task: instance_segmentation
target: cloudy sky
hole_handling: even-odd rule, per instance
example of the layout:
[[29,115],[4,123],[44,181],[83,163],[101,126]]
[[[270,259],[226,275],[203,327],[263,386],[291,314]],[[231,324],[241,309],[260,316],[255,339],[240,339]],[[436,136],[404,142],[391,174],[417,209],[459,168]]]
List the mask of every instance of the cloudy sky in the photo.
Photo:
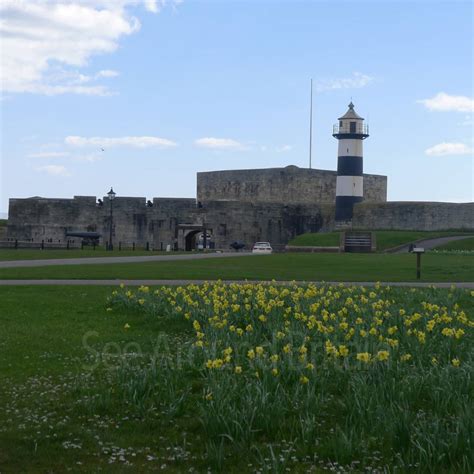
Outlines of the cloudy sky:
[[154,197],[195,197],[195,172],[208,170],[289,166],[308,167],[309,78],[314,80],[314,110],[313,167],[335,170],[338,144],[331,134],[333,125],[352,99],[358,113],[369,121],[371,136],[365,141],[364,172],[389,175],[389,200],[473,201],[473,4],[469,1],[436,2],[427,0],[390,2],[330,1],[57,0],[1,0],[1,187],[0,214],[8,210],[8,197],[93,195],[103,196],[112,185],[119,195]]

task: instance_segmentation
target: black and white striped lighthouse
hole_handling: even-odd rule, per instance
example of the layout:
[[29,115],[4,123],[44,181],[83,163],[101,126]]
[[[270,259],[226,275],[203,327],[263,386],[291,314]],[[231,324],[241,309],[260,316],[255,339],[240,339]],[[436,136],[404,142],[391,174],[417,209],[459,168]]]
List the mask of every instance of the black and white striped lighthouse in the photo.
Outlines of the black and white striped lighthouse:
[[363,140],[369,136],[367,125],[363,123],[364,119],[355,112],[353,103],[351,102],[348,110],[343,116],[338,119],[339,123],[333,126],[333,136],[338,139],[338,157],[336,191],[336,209],[335,214],[336,226],[345,226],[351,224],[354,204],[363,200]]

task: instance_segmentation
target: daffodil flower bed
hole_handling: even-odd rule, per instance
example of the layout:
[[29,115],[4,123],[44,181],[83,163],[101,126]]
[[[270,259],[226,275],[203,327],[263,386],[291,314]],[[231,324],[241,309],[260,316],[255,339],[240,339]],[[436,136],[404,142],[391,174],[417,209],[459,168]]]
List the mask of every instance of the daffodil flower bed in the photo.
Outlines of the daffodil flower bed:
[[113,292],[108,304],[146,312],[155,317],[181,318],[187,322],[193,335],[187,347],[189,368],[199,370],[203,386],[198,411],[212,450],[227,442],[240,447],[264,440],[278,445],[283,439],[302,444],[300,450],[349,464],[357,457],[367,460],[376,449],[387,463],[404,467],[436,464],[438,458],[449,468],[473,463],[473,454],[467,443],[474,443],[472,406],[474,357],[474,292],[468,290],[406,289],[377,285],[373,288],[336,286],[240,284],[225,285],[219,282],[180,287],[140,288],[135,291],[125,288]]

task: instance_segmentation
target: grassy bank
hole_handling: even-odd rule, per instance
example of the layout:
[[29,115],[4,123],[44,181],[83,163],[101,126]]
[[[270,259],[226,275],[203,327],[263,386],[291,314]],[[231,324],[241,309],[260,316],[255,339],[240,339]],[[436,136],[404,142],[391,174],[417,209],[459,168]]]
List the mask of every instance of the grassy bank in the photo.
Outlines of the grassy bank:
[[83,249],[47,249],[43,250],[39,249],[0,249],[0,261],[27,260],[61,259],[70,258],[112,257],[136,256],[169,255],[185,252],[173,252],[173,253],[161,251],[147,251],[142,249],[132,250],[124,250],[120,251],[117,249],[113,251],[106,251],[103,247],[98,247],[94,250],[87,247]]
[[[425,239],[462,235],[463,231],[434,231],[430,232],[420,231],[375,231],[377,246],[377,250],[381,251],[401,245],[416,241],[421,239]],[[289,243],[289,245],[302,246],[338,246],[340,236],[339,232],[331,232],[329,233],[311,233],[298,236]]]
[[436,250],[465,250],[474,251],[474,236],[473,238],[469,238],[457,241],[450,242],[446,244],[436,247]]
[[[24,287],[0,288],[1,360],[0,389],[0,472],[151,472],[161,469],[170,472],[299,472],[331,470],[360,471],[472,472],[474,467],[472,406],[474,345],[472,321],[473,299],[468,290],[402,289],[346,289],[302,290],[235,286],[227,289],[198,288],[172,289],[155,296],[153,290],[119,290],[109,305],[105,302],[113,289],[92,287]],[[381,317],[374,306],[384,304]]]
[[[176,279],[277,280],[372,281],[413,281],[416,277],[416,258],[412,254],[293,254],[289,253],[262,256],[162,262],[92,265],[60,266],[0,269],[0,279]],[[422,281],[474,281],[474,256],[425,254],[422,259]]]
[[339,246],[340,236],[340,232],[328,232],[324,233],[309,233],[300,235],[291,240],[288,245],[299,246],[325,246],[329,247],[334,246]]

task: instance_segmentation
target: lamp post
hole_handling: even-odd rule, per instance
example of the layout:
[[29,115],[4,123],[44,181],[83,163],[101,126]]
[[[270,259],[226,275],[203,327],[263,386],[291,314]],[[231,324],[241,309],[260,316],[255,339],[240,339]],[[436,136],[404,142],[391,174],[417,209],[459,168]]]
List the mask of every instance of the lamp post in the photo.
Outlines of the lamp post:
[[106,250],[112,251],[113,249],[112,237],[113,235],[113,201],[116,195],[112,187],[108,193],[107,193],[110,203],[110,219],[109,234],[109,238],[108,249]]
[[204,253],[207,249],[207,233],[206,224],[204,221],[203,226],[203,251]]

